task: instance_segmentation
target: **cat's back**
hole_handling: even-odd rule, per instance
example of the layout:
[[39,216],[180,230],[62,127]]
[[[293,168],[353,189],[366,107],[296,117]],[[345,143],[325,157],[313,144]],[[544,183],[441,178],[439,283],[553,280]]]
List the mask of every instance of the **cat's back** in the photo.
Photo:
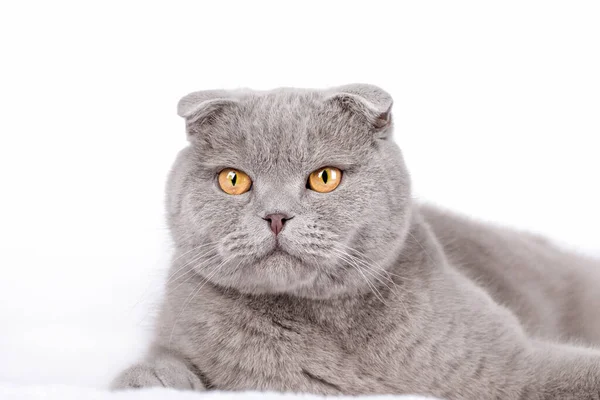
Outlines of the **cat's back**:
[[600,262],[563,250],[545,238],[529,233],[483,223],[428,205],[421,205],[419,209],[441,244],[450,263],[471,279],[487,290],[494,300],[508,307],[517,315],[528,332],[541,337],[583,341],[600,344],[600,289]]

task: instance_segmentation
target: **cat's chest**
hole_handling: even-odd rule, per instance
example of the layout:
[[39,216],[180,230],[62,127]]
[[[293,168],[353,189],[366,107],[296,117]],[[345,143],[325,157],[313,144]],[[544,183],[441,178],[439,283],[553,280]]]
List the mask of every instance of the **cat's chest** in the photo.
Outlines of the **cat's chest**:
[[333,318],[327,321],[327,316],[318,316],[302,311],[290,311],[290,307],[280,307],[276,304],[266,304],[262,307],[234,305],[236,306],[205,308],[194,329],[192,337],[197,353],[193,360],[217,388],[267,390],[308,391],[324,393],[360,393],[361,386],[374,390],[374,386],[380,385],[381,376],[389,363],[384,357],[375,356],[374,347],[378,347],[379,354],[383,354],[381,346],[393,346],[388,340],[384,340],[379,333],[370,331],[368,326],[357,328],[347,324],[338,324]]

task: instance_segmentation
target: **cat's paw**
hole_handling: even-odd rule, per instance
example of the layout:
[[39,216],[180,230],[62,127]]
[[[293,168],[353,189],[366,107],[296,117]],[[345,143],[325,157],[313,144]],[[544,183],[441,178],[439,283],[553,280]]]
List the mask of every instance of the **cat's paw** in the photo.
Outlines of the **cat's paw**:
[[196,375],[187,368],[176,364],[168,363],[157,364],[141,363],[133,366],[125,370],[114,380],[111,386],[113,390],[119,390],[152,387],[165,387],[186,390],[195,390],[200,391],[205,390],[204,385]]

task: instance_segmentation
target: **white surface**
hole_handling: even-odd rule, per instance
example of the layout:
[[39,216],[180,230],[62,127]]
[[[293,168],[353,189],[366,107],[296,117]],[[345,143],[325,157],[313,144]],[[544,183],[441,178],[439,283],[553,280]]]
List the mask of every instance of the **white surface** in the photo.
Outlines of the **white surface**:
[[0,381],[24,384],[59,384],[103,388],[117,371],[142,355],[168,255],[168,242],[162,215],[162,193],[165,176],[177,150],[186,144],[182,121],[174,114],[177,99],[191,90],[245,86],[263,89],[282,85],[320,87],[359,81],[377,83],[395,96],[396,139],[404,151],[418,196],[481,217],[539,231],[585,250],[599,249],[600,197],[598,190],[600,117],[600,2],[511,1],[393,2],[370,1],[232,2],[81,2],[1,2],[0,7],[0,313]]
[[[150,400],[190,400],[194,399],[211,400],[236,400],[240,399],[249,400],[315,400],[324,399],[324,397],[304,394],[287,394],[252,392],[243,393],[225,392],[185,392],[166,389],[149,389],[124,392],[113,392],[68,386],[53,385],[49,386],[36,386],[20,387],[13,385],[0,385],[0,399],[5,400],[36,400],[42,398],[46,400],[135,400],[139,399]],[[434,399],[417,396],[365,396],[360,399],[367,400],[432,400]],[[326,399],[356,399],[356,397],[330,397]]]

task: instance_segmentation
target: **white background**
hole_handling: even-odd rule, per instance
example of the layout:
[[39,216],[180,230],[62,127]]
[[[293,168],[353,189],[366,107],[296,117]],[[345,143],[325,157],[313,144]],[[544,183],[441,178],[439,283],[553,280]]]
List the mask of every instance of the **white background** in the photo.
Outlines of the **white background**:
[[0,16],[0,380],[21,383],[65,383],[103,387],[118,370],[137,357],[144,348],[169,249],[162,208],[164,178],[177,150],[186,145],[183,123],[175,114],[175,104],[184,93],[200,89],[248,87],[264,89],[280,86],[323,87],[353,82],[370,82],[386,88],[395,98],[396,140],[403,150],[417,190],[414,195],[479,217],[537,231],[584,250],[600,249],[600,212],[598,138],[600,134],[600,2],[462,1],[317,1],[294,2],[222,1],[107,2],[1,2]]

